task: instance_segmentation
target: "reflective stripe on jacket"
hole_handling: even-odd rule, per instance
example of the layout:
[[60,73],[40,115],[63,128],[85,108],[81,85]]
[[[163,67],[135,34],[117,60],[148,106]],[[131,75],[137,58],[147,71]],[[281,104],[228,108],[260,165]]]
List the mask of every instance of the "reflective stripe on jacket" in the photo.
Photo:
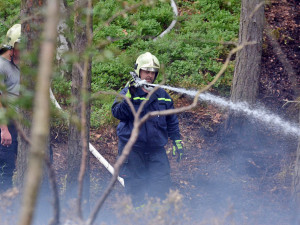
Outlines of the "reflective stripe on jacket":
[[[169,137],[173,140],[177,140],[180,139],[180,135],[178,121],[176,114],[171,115],[163,116],[156,116],[148,119],[142,126],[140,130],[138,138],[134,146],[137,147],[161,147],[166,145]],[[136,112],[143,100],[147,101],[142,111],[141,116],[142,117],[149,112],[156,111],[160,111],[170,109],[174,109],[173,102],[172,100],[166,91],[160,88],[154,93],[152,95],[150,99],[146,99],[147,95],[141,88],[137,88],[135,93],[131,96],[131,100],[133,104]],[[114,117],[120,120],[120,122],[117,128],[117,134],[120,140],[125,143],[129,140],[133,126],[133,122],[134,118],[130,108],[128,104],[124,99],[120,99],[117,97],[112,107],[112,113]],[[128,92],[128,87],[125,87],[119,94],[124,95]]]

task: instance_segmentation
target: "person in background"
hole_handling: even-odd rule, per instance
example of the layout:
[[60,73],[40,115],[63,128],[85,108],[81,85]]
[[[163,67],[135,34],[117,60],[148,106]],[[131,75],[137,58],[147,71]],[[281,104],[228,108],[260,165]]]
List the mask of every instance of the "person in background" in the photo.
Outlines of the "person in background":
[[[131,151],[126,161],[123,165],[120,171],[120,175],[124,180],[126,193],[130,195],[135,207],[141,207],[145,202],[145,197],[156,197],[164,199],[170,188],[170,167],[168,158],[164,147],[167,143],[169,137],[173,142],[173,155],[179,154],[177,161],[180,161],[183,156],[184,151],[179,128],[177,116],[175,114],[164,116],[158,116],[148,119],[141,127],[138,138]],[[148,100],[147,95],[152,88],[147,85],[138,87],[133,79],[125,87],[119,94],[129,97],[137,112],[142,101],[147,101],[141,113],[141,117],[149,112],[166,110],[174,108],[172,100],[166,91],[160,88],[153,93]],[[123,149],[130,137],[133,128],[134,116],[128,104],[125,100],[117,97],[112,106],[112,113],[114,117],[120,120],[117,130],[118,140],[118,150],[120,155]],[[137,58],[135,66],[135,72],[141,80],[146,80],[150,85],[154,82],[159,72],[160,64],[157,58],[148,51]]]
[[[20,71],[18,66],[19,62],[19,45],[21,34],[21,24],[14,24],[7,32],[5,43],[1,45],[0,52],[0,111],[5,112],[8,106],[14,108],[11,104],[19,95],[20,83]],[[12,187],[12,180],[13,174],[15,167],[15,163],[17,155],[17,149],[18,145],[17,138],[17,131],[11,120],[7,124],[4,118],[0,118],[0,131],[1,135],[0,154],[0,193]]]

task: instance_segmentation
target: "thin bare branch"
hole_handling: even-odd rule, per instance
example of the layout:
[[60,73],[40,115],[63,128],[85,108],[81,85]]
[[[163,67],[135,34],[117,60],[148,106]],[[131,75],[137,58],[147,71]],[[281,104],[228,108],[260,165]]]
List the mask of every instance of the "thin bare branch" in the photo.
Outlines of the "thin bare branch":
[[[81,104],[82,102],[81,111],[81,128],[82,150],[82,156],[79,174],[78,179],[79,186],[78,187],[77,211],[78,214],[80,219],[82,219],[82,209],[81,207],[82,203],[83,183],[83,179],[85,174],[86,168],[86,163],[88,150],[87,129],[87,123],[86,119],[87,113],[86,111],[87,103],[86,97],[88,93],[87,87],[88,77],[87,79],[90,61],[90,57],[86,55],[85,59],[84,64],[84,70],[79,70],[84,73],[82,73],[82,79],[83,77],[82,86],[81,92],[82,94],[81,98],[82,96]],[[92,33],[91,29],[92,17],[91,13],[92,11],[92,2],[93,1],[89,0],[88,1],[87,11],[89,12],[87,15],[86,33],[87,35],[87,45],[86,49],[90,47],[92,43]]]
[[265,0],[261,0],[263,1],[256,5],[256,6],[253,10],[249,16],[249,19],[251,19],[258,10],[265,5]]
[[77,212],[80,218],[82,219],[82,211],[81,207],[82,203],[83,183],[83,179],[85,174],[86,164],[87,155],[88,147],[86,133],[87,135],[86,122],[86,100],[84,99],[86,94],[86,80],[88,69],[88,59],[84,64],[83,84],[82,87],[82,94],[81,115],[81,129],[82,149],[82,155],[80,169],[78,179],[78,189],[77,208]]
[[226,60],[221,69],[212,81],[206,86],[198,91],[194,99],[192,104],[188,106],[179,108],[178,109],[174,109],[159,111],[154,111],[147,114],[141,119],[141,123],[143,123],[151,117],[153,117],[159,115],[169,115],[178,113],[183,112],[189,110],[193,108],[197,105],[199,95],[204,92],[206,91],[214,85],[217,81],[223,75],[227,68],[231,59],[232,55],[239,51],[247,45],[255,44],[256,43],[249,42],[248,43],[242,44],[231,50],[226,59]]
[[[56,182],[55,173],[51,165],[49,158],[45,157],[45,163],[48,169],[48,173],[51,186],[53,193],[53,209],[54,215],[52,219],[49,223],[49,225],[58,225],[60,216],[59,214],[60,212],[59,197],[58,190]],[[21,127],[19,123],[15,121],[13,121],[16,128],[20,136],[30,145],[32,145],[31,142],[31,140],[27,136],[24,131]]]
[[[215,83],[225,71],[228,66],[231,56],[235,53],[240,50],[246,45],[252,44],[254,43],[244,43],[231,50],[225,62],[220,71],[216,76],[216,77],[208,86],[208,88],[204,88],[198,91],[196,95],[192,104],[188,106],[175,109],[160,111],[154,111],[148,113],[140,119],[139,116],[146,102],[147,101],[143,101],[138,110],[137,113],[133,113],[134,115],[134,126],[129,140],[125,146],[120,156],[114,166],[115,172],[108,186],[105,190],[103,194],[96,204],[94,209],[87,221],[85,225],[89,225],[93,224],[100,209],[109,195],[113,189],[115,183],[116,183],[119,172],[122,165],[128,156],[136,140],[137,140],[140,128],[144,122],[145,122],[151,117],[159,115],[168,115],[177,113],[185,111],[194,108],[197,104],[199,95],[204,91],[205,91]],[[156,91],[158,87],[156,87],[147,95],[147,99]],[[110,94],[113,92],[102,92],[102,94]],[[128,100],[130,99],[125,99]]]
[[131,136],[129,140],[125,146],[121,155],[115,164],[114,169],[115,171],[110,182],[102,195],[96,204],[96,205],[90,216],[86,222],[86,225],[90,225],[93,224],[100,209],[107,198],[113,189],[115,183],[116,183],[119,172],[121,166],[128,156],[132,147],[136,140],[137,139],[141,123],[136,123],[135,121],[133,130]]
[[56,182],[55,173],[51,165],[51,163],[48,157],[45,158],[45,163],[48,169],[48,174],[50,182],[51,187],[53,192],[53,211],[54,213],[53,217],[49,223],[49,225],[57,225],[59,224],[60,216],[60,210],[59,197],[58,190]]
[[[132,147],[137,139],[139,130],[141,126],[144,122],[151,117],[159,115],[168,115],[177,113],[185,111],[194,108],[197,104],[199,96],[202,92],[206,91],[213,86],[225,71],[229,64],[231,59],[232,55],[244,48],[247,45],[257,44],[253,42],[243,42],[239,45],[233,42],[229,43],[237,46],[231,50],[226,59],[226,60],[221,69],[215,77],[212,82],[211,82],[205,87],[198,91],[196,95],[192,104],[186,107],[183,107],[176,109],[160,111],[156,111],[148,113],[141,119],[139,117],[141,112],[143,108],[147,101],[143,101],[139,108],[137,112],[132,111],[134,115],[134,126],[129,140],[125,146],[120,157],[118,159],[114,166],[115,172],[109,184],[104,193],[101,197],[97,203],[95,208],[86,223],[88,225],[92,224],[96,217],[98,212],[102,206],[108,196],[112,190],[115,183],[116,183],[119,171],[121,166],[130,153]],[[253,17],[254,13],[261,7],[265,4],[263,3],[258,4],[251,14],[250,13],[249,19]],[[159,88],[155,87],[147,96],[148,100],[152,94]],[[102,94],[107,94],[109,93],[102,92]],[[132,105],[129,103],[130,107]]]
[[248,43],[243,43],[230,51],[226,59],[224,64],[223,64],[221,69],[214,78],[209,84],[199,91],[201,93],[206,91],[212,87],[225,71],[228,66],[230,62],[231,57],[237,52],[241,50],[243,48],[248,45],[252,45],[257,43],[255,42],[246,42]]
[[291,103],[295,103],[295,105],[299,105],[300,103],[300,99],[298,100],[293,101],[289,100],[284,100],[285,102],[282,107],[283,108],[287,105]]

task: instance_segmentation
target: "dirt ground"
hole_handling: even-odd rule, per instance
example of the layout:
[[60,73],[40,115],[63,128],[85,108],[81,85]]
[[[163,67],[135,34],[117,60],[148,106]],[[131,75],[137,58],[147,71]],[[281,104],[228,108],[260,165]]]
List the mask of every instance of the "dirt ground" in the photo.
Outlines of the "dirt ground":
[[[178,189],[183,196],[184,207],[186,208],[191,219],[190,224],[270,224],[274,225],[293,224],[294,218],[291,193],[293,165],[297,143],[297,138],[283,135],[253,121],[248,123],[249,126],[243,128],[239,134],[234,136],[221,136],[226,118],[226,112],[214,106],[202,102],[195,109],[179,114],[180,127],[185,145],[185,156],[182,162],[177,163],[170,153],[171,143],[166,147],[170,161],[173,188]],[[283,107],[286,100],[293,100],[293,94],[287,73],[275,54],[269,40],[265,34],[264,41],[262,63],[262,73],[260,78],[259,101],[271,111],[280,115],[288,120],[296,122],[297,114],[294,106]],[[298,75],[300,74],[300,44],[299,40],[300,2],[295,0],[273,0],[266,8],[266,18],[289,61]],[[91,141],[96,148],[112,165],[115,161],[117,150],[117,140],[115,127],[106,127],[98,130],[91,130]],[[103,192],[111,177],[107,170],[92,156],[91,163],[92,176],[91,183],[93,199],[97,199]],[[54,144],[54,167],[62,184],[64,178],[66,162],[65,163],[66,145],[60,141]],[[105,216],[105,212],[110,209],[118,194],[122,195],[124,189],[117,183],[112,197],[105,204],[105,211],[99,215]],[[181,96],[175,101],[176,107],[191,104],[192,100],[186,96]]]

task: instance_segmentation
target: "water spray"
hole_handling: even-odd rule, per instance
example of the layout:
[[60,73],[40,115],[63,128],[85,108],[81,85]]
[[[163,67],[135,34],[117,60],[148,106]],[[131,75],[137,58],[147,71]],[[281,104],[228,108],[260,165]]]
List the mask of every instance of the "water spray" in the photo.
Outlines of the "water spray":
[[[218,106],[222,108],[228,108],[238,113],[243,114],[254,119],[259,121],[267,125],[272,129],[276,131],[281,132],[287,135],[291,135],[293,136],[300,137],[300,127],[295,124],[286,121],[279,116],[265,109],[260,107],[252,108],[248,103],[244,102],[233,102],[224,98],[217,96],[207,92],[199,94],[199,101],[209,102],[214,105]],[[139,78],[136,80],[137,86],[145,86],[143,85],[149,86],[153,88],[158,86],[158,87],[180,93],[188,95],[192,97],[196,97],[197,91],[195,90],[189,90],[182,88],[178,88],[165,85],[154,84],[150,84],[145,81]]]

